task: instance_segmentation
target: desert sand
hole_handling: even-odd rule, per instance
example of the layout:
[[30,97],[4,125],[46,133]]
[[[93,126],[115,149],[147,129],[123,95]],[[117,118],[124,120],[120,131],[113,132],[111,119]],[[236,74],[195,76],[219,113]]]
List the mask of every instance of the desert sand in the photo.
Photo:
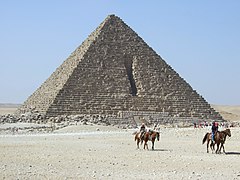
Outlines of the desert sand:
[[[138,150],[132,134],[137,129],[120,129],[113,126],[91,125],[76,125],[67,127],[48,133],[35,133],[28,130],[13,133],[9,128],[18,127],[22,128],[42,125],[37,125],[22,123],[14,124],[0,124],[0,179],[225,179],[240,179],[240,127],[231,128],[232,137],[227,137],[225,146],[226,154],[206,153],[206,144],[202,145],[202,140],[206,132],[210,132],[210,128],[168,128],[161,125],[160,132],[160,141],[156,142],[154,151],[151,150],[151,142],[148,143],[150,150],[143,150],[143,145]],[[213,106],[230,120],[239,120],[240,115],[239,106],[234,107],[224,106]],[[5,114],[13,112],[17,107],[5,107],[0,107],[1,112]]]
[[211,105],[214,109],[220,113],[225,120],[232,121],[238,121],[239,123],[240,119],[240,106],[236,106],[235,104],[235,106],[219,105]]
[[8,104],[0,103],[0,115],[11,114],[13,114],[17,109],[20,105],[16,104]]
[[[112,126],[90,125],[74,125],[58,130],[48,134],[41,133],[35,134],[23,133],[19,132],[14,134],[4,134],[0,135],[0,179],[225,179],[240,179],[240,128],[231,128],[232,138],[227,137],[225,146],[226,154],[214,154],[206,152],[206,144],[202,145],[202,140],[205,133],[210,131],[209,128],[193,129],[195,128],[169,128],[161,127],[160,132],[160,141],[156,142],[154,151],[150,150],[137,149],[132,133],[137,129],[121,129]],[[149,148],[151,147],[151,143],[149,143]]]

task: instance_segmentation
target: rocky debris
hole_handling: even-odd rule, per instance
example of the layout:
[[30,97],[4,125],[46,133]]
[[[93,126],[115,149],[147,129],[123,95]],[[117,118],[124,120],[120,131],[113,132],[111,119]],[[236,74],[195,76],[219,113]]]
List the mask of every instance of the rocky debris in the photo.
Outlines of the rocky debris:
[[[35,124],[34,126],[18,127],[14,127],[1,128],[0,126],[0,131],[8,131],[13,133],[22,131],[27,132],[51,132],[68,126],[81,125],[94,125],[92,124],[101,125],[105,125],[107,126],[112,125],[122,129],[130,129],[138,127],[135,121],[130,120],[127,118],[120,118],[115,115],[95,114],[89,115],[91,114],[68,115],[62,115],[54,117],[49,117],[36,111],[33,111],[22,114],[12,114],[0,115],[0,125],[9,123],[11,124],[18,123],[22,123]],[[166,118],[160,123],[166,127],[173,127],[177,128],[184,127],[189,127],[193,126],[192,120],[186,119],[181,119],[177,116],[178,120],[168,117],[164,117]],[[149,128],[152,124],[156,124],[156,122],[149,123]]]
[[[0,131],[8,131],[13,133],[13,134],[21,131],[30,132],[49,132],[69,126],[78,125],[90,125],[94,124],[101,125],[107,125],[105,126],[111,125],[110,120],[111,122],[111,118],[116,118],[111,115],[103,115],[97,114],[91,115],[87,114],[73,115],[66,116],[68,115],[64,115],[53,117],[48,117],[43,114],[36,112],[27,112],[27,113],[19,115],[12,114],[0,115],[0,125],[9,124],[13,124],[22,123],[29,124],[22,127],[17,127],[14,125],[9,125],[5,127],[0,127]],[[120,123],[116,125],[121,128],[131,127],[133,127],[129,124]]]
[[19,115],[10,114],[4,115],[0,115],[0,123],[14,123],[18,122],[35,123],[39,124],[41,123],[45,123],[46,121],[45,122],[46,117],[42,114],[38,113],[29,113],[31,112]]

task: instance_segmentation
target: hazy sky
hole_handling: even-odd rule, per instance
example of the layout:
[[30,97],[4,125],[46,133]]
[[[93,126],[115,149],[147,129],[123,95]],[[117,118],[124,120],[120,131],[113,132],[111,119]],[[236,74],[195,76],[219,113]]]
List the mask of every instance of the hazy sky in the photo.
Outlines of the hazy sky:
[[117,1],[111,0],[43,0],[39,1],[27,0],[2,0],[0,3],[0,103],[23,103],[55,70],[87,37],[109,14],[116,14],[144,39],[146,43],[150,46],[169,64],[200,94],[211,104],[234,105],[240,105],[240,29],[240,1],[236,0],[227,1],[225,0],[203,0],[199,1],[187,0],[169,0],[165,1],[161,0],[144,1],[136,0],[121,0]]

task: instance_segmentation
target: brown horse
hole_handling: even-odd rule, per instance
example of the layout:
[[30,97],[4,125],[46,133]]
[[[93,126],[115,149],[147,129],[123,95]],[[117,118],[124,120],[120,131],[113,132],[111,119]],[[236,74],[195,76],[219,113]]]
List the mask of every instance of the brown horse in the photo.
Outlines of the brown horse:
[[206,134],[203,139],[202,143],[203,145],[206,141],[207,139],[207,153],[209,153],[209,149],[208,151],[209,146],[209,142],[211,142],[210,147],[213,153],[213,150],[216,150],[214,148],[214,144],[212,140],[212,133],[206,133]]
[[[223,148],[223,152],[225,153],[224,145],[226,138],[227,134],[230,138],[231,137],[231,133],[230,129],[225,129],[227,130],[221,131],[219,133],[219,131],[215,133],[215,138],[214,136],[215,143],[213,143],[212,138],[212,133],[206,133],[206,134],[203,139],[202,143],[203,145],[206,141],[207,139],[207,153],[210,151],[208,150],[209,144],[210,140],[211,142],[210,146],[212,151],[212,153],[215,149],[214,147],[216,143],[217,145],[217,150],[214,152],[219,153],[221,152],[221,148]],[[220,150],[219,147],[220,143],[221,145]]]
[[141,136],[140,138],[141,132],[134,132],[133,135],[135,134],[135,141],[137,141],[137,149],[139,149],[139,143],[141,142],[142,145],[143,140],[141,140]]
[[[220,153],[219,154],[221,153],[221,148],[223,148],[223,152],[225,153],[224,142],[225,144],[226,138],[227,136],[231,137],[231,133],[230,129],[226,129],[226,130],[220,132],[216,132],[215,137],[215,142],[217,145],[216,153]],[[219,150],[219,146],[221,144],[220,148]]]
[[152,150],[154,150],[154,145],[156,138],[159,142],[160,133],[156,131],[151,130],[149,131],[144,133],[143,137],[142,138],[141,140],[140,137],[140,132],[137,132],[135,135],[135,141],[137,141],[137,147],[139,150],[139,145],[140,141],[142,145],[143,141],[144,141],[144,148],[145,150],[145,146],[148,150],[148,146],[147,142],[150,141],[152,142]]

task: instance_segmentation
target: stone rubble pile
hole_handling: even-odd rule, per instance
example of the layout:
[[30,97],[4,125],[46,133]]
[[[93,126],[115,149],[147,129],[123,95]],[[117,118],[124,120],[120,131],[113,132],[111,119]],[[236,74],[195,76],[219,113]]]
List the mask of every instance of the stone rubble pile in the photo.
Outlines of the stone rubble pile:
[[[28,113],[17,115],[12,114],[0,115],[0,126],[1,124],[14,123],[26,123],[39,125],[40,126],[35,126],[20,128],[17,129],[20,130],[28,130],[29,132],[38,131],[44,132],[49,132],[69,126],[76,125],[90,125],[92,124],[105,125],[107,126],[112,124],[110,122],[113,117],[111,116],[113,115],[101,115],[97,114],[93,115],[88,115],[84,114],[80,115],[62,115],[54,117],[48,117],[40,113],[36,112],[28,112]],[[131,125],[122,123],[122,124],[118,125],[123,128],[130,127],[130,126]],[[12,131],[16,131],[16,128],[7,128],[6,130]],[[1,132],[1,127],[0,130]]]

